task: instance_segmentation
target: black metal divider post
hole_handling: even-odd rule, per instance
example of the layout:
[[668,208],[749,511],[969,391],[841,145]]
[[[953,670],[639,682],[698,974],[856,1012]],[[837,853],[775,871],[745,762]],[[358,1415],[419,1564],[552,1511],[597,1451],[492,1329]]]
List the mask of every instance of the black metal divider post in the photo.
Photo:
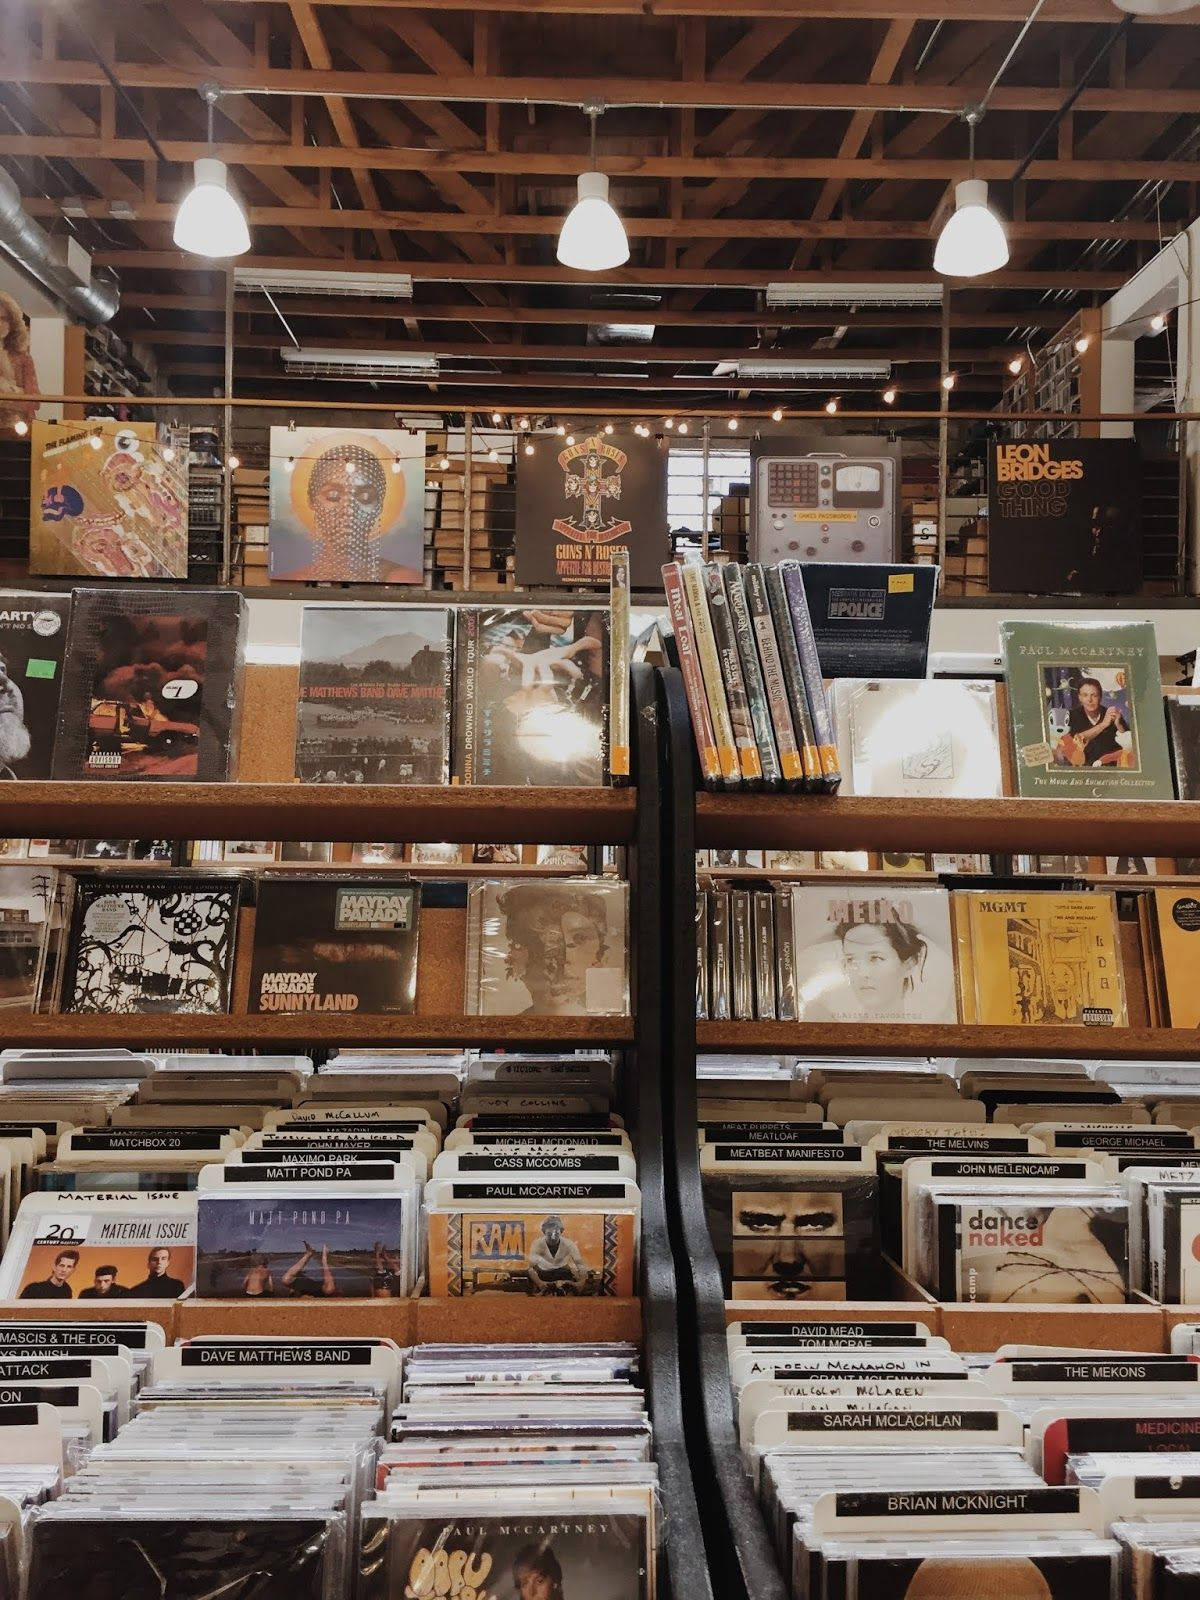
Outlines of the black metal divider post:
[[663,1062],[664,1000],[671,987],[664,965],[664,838],[655,675],[651,667],[636,664],[631,671],[637,801],[635,847],[630,853],[630,892],[634,962],[635,1047],[631,1057],[635,1081],[625,1085],[625,1103],[635,1121],[642,1206],[641,1278],[643,1357],[665,1518],[662,1553],[664,1561],[657,1592],[674,1600],[725,1600],[726,1590],[715,1586],[709,1570],[687,1434],[676,1318],[677,1270],[668,1223],[668,1195],[673,1186],[665,1166]]
[[689,716],[680,671],[667,667],[656,672],[662,770],[659,782],[663,842],[661,860],[665,888],[662,904],[663,1039],[662,1070],[667,1145],[668,1209],[680,1286],[678,1332],[688,1441],[714,1585],[722,1600],[787,1600],[787,1588],[780,1572],[742,1459],[734,1418],[727,1351],[724,1289],[704,1213],[697,1140],[695,976],[695,757]]

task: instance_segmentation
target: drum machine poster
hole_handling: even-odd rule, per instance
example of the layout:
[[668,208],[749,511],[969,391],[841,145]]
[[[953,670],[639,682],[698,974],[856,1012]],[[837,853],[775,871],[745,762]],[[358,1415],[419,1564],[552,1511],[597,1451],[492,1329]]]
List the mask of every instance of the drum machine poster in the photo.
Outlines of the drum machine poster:
[[784,560],[883,563],[894,561],[901,478],[899,444],[880,438],[811,435],[764,439],[751,447],[750,549],[752,558],[768,564]]

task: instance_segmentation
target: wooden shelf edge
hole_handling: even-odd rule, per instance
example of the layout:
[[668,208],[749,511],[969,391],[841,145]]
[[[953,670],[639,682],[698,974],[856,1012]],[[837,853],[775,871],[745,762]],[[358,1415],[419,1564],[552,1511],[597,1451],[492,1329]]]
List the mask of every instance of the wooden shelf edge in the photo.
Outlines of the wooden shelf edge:
[[0,1045],[21,1044],[46,1047],[133,1044],[142,1049],[162,1045],[359,1045],[363,1044],[492,1045],[523,1043],[552,1046],[631,1044],[634,1038],[631,1018],[514,1016],[305,1014],[261,1015],[64,1014],[42,1015],[0,1012]]
[[1089,1059],[1200,1059],[1200,1031],[1134,1028],[1089,1028],[1073,1026],[1000,1026],[949,1024],[887,1024],[702,1021],[697,1023],[697,1047],[700,1052],[730,1049],[757,1052],[878,1055],[883,1056],[1060,1056]]
[[917,800],[910,798],[776,794],[697,794],[696,847],[752,848],[859,849],[986,853],[1046,853],[1078,850],[1081,838],[1103,838],[1106,852],[1165,856],[1190,855],[1200,851],[1200,802],[1097,799],[1042,800],[1014,798]]
[[360,842],[379,839],[403,842],[554,844],[625,843],[632,839],[636,806],[635,788],[566,788],[303,784],[299,782],[264,783],[28,782],[4,784],[0,799],[0,835],[16,837],[51,835],[74,838],[126,837],[152,824],[159,836],[177,838],[263,838]]

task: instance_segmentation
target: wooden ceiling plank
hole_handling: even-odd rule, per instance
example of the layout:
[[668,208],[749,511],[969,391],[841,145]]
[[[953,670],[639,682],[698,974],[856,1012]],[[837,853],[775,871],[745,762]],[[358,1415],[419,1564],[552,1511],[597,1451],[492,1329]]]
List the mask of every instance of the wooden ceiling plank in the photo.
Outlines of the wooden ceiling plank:
[[[661,19],[689,16],[792,19],[797,20],[856,17],[874,21],[913,16],[933,20],[979,20],[1022,24],[1030,11],[1028,0],[522,0],[519,9],[530,16],[644,17],[649,13]],[[1109,0],[1050,0],[1035,20],[1042,24],[1111,22],[1112,16]],[[475,12],[512,13],[516,0],[438,0],[440,9]],[[398,11],[427,9],[430,0],[355,0],[361,8]],[[1182,15],[1153,17],[1153,24],[1167,26],[1188,25],[1189,17]],[[341,6],[346,0],[314,0],[319,6]],[[256,5],[262,0],[229,0],[233,3]]]

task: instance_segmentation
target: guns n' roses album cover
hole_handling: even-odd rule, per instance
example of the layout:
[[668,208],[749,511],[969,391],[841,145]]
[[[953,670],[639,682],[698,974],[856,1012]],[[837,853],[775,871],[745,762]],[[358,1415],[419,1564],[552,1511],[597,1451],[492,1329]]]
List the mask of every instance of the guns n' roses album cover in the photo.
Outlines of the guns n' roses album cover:
[[844,884],[836,887],[796,886],[793,898],[799,1014],[803,1020],[864,1022],[957,1021],[948,895],[943,888],[896,888]]
[[76,884],[60,1006],[65,1012],[158,1012],[217,1013],[229,1010],[231,972],[240,888],[236,879],[158,879],[149,877],[82,879]]
[[170,429],[150,424],[91,418],[84,422],[33,421],[31,429],[31,465],[30,573],[34,575],[162,580],[188,578],[188,444]]
[[569,1515],[516,1516],[495,1511],[448,1520],[395,1513],[387,1520],[373,1516],[364,1521],[359,1600],[469,1600],[648,1600],[654,1591],[648,1553],[649,1520],[630,1513],[592,1512],[582,1509]]
[[302,613],[300,684],[297,718],[296,773],[305,782],[443,784],[449,775],[453,622],[449,609],[378,607],[305,606]]
[[249,1009],[253,1012],[410,1012],[414,1005],[421,888],[415,883],[368,877],[346,878],[327,875],[262,879],[258,885]]
[[69,594],[0,591],[0,780],[50,777],[71,598]]
[[453,773],[465,784],[597,786],[604,784],[607,770],[609,616],[599,607],[518,610],[463,607],[458,614]]
[[269,575],[272,580],[418,584],[422,582],[425,494],[425,433],[402,430],[361,428],[349,431],[318,427],[270,429],[270,500]]
[[667,450],[660,441],[625,432],[609,434],[597,429],[578,435],[573,443],[539,439],[532,456],[518,455],[515,550],[517,576],[520,584],[565,587],[590,583],[609,586],[613,555],[627,556],[634,588],[660,588],[662,563],[670,559],[667,513]]
[[124,779],[225,781],[231,774],[235,728],[235,702],[246,607],[238,594],[214,590],[138,591],[82,590],[75,592],[59,710],[59,728],[52,775],[61,780]]
[[1155,631],[1152,623],[1077,623],[1002,622],[999,627],[1009,695],[1018,794],[1031,797],[1083,796],[1164,799],[1174,798]]

